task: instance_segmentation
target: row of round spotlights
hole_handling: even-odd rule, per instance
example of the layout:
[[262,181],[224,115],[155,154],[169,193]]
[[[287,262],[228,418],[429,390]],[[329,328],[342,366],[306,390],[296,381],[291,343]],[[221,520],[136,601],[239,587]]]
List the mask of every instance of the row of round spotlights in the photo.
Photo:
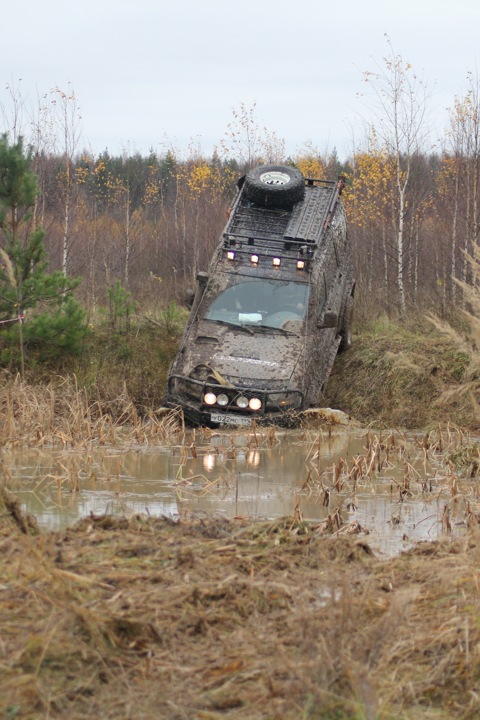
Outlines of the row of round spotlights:
[[[256,254],[252,254],[250,257],[250,262],[254,265],[259,265],[259,256]],[[305,260],[301,259],[297,259],[296,264],[297,269],[301,270],[305,269]],[[234,250],[227,250],[227,259],[232,261],[235,259],[236,255]],[[281,258],[276,256],[272,260],[272,265],[275,267],[279,267],[281,264]]]

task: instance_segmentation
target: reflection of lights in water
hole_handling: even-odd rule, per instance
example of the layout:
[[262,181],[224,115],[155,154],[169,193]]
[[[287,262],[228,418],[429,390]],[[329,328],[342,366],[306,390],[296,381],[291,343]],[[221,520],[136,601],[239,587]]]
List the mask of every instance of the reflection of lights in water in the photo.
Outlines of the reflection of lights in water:
[[248,464],[254,467],[258,467],[260,463],[260,454],[258,450],[251,450],[248,454],[247,460]]
[[236,459],[237,463],[242,464],[244,464],[246,460],[246,456],[245,452],[239,451],[236,456]]
[[207,454],[203,456],[203,468],[207,471],[212,471],[215,467],[215,455],[211,454]]

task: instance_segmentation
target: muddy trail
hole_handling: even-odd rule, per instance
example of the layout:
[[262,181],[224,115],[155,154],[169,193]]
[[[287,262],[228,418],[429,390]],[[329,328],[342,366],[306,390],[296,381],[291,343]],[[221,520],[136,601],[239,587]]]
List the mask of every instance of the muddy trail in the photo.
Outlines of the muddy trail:
[[380,560],[351,524],[340,530],[328,522],[308,523],[297,516],[254,524],[245,520],[150,518],[138,515],[130,518],[91,517],[58,532],[39,532],[34,518],[24,513],[13,495],[3,489],[0,516],[0,712],[2,718],[165,718],[170,720],[341,718],[474,718],[480,711],[480,697],[476,691],[480,670],[479,583],[480,535],[474,526],[460,539],[422,543],[394,559]]

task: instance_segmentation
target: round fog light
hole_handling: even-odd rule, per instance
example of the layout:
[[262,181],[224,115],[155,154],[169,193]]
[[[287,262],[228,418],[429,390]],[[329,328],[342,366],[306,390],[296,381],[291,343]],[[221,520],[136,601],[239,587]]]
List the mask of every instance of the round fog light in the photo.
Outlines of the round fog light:
[[260,399],[254,397],[249,400],[249,405],[250,409],[256,411],[260,409],[262,405],[262,403]]
[[236,399],[236,403],[239,408],[244,409],[248,407],[249,403],[248,399],[244,396],[240,396]]
[[225,394],[221,394],[217,396],[217,404],[221,406],[225,406],[228,404],[229,400],[227,395]]
[[205,404],[209,405],[213,405],[216,403],[217,399],[216,395],[212,392],[209,392],[205,394],[204,399]]

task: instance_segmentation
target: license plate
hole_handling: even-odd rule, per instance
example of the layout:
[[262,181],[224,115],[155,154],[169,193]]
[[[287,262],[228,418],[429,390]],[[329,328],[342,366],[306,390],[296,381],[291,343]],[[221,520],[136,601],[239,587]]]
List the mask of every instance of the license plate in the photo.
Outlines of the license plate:
[[211,413],[211,422],[218,423],[222,425],[251,426],[251,418],[234,415],[225,414],[219,413]]

